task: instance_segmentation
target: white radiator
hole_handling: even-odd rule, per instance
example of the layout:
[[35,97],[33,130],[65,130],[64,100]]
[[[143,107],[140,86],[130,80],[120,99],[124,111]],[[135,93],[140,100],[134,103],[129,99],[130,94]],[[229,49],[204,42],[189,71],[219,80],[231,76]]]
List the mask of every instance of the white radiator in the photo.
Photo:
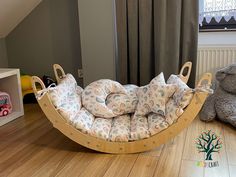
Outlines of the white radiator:
[[225,47],[227,46],[220,47],[216,46],[218,47],[199,47],[198,49],[197,64],[196,75],[196,79],[199,80],[199,79],[203,73],[209,72],[213,74],[213,78],[214,76],[216,71],[219,69],[229,65],[233,63],[236,63],[236,46]]

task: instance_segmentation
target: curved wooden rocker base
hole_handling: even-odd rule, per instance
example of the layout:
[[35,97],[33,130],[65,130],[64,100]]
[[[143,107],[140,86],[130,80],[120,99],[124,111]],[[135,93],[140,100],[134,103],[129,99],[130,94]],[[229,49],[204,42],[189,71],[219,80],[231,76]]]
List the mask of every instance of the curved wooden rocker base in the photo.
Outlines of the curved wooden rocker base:
[[[192,122],[199,112],[208,95],[208,92],[195,92],[195,93],[190,103],[176,123],[173,124],[166,129],[157,134],[145,139],[129,142],[112,142],[97,138],[83,133],[68,123],[66,121],[57,111],[51,101],[47,92],[45,92],[38,101],[39,104],[46,116],[51,122],[55,128],[62,132],[67,137],[81,145],[94,150],[107,153],[134,153],[146,151],[150,150],[165,143],[169,140],[174,137],[178,134],[185,128],[189,126],[191,122]],[[202,85],[203,81],[206,80],[210,85],[211,79],[211,74],[206,73],[199,82],[198,86]],[[40,79],[37,77],[32,77],[33,84],[38,83],[42,84]],[[43,85],[40,86],[44,87]]]

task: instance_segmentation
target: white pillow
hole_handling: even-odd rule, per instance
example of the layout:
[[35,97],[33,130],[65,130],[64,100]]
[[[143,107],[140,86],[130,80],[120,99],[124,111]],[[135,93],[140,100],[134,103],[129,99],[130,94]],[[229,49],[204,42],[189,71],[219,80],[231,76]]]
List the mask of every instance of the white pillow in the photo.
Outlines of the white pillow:
[[112,123],[112,119],[96,118],[95,119],[92,126],[90,133],[92,136],[106,140],[108,140],[109,136],[109,131],[110,133]]
[[143,116],[141,116],[134,114],[133,116],[132,114],[131,121],[131,125],[130,140],[138,140],[142,139],[147,138],[151,135],[150,134],[148,130],[148,126],[147,117]]
[[121,115],[129,113],[134,113],[138,102],[138,98],[136,93],[138,87],[136,86],[124,86],[127,92],[127,94],[112,94],[108,95],[107,99],[106,100],[107,107],[113,111],[116,115]]
[[113,120],[111,129],[110,134],[110,139],[111,141],[122,142],[127,142],[129,141],[130,133],[130,115],[128,114],[120,116],[114,118]]
[[186,85],[177,75],[171,75],[167,81],[167,84],[174,84],[178,86],[178,88],[174,94],[173,97],[175,101],[177,104],[178,105],[183,109],[189,104],[193,96],[193,90]]
[[169,100],[166,105],[166,114],[165,118],[166,122],[168,122],[169,125],[173,124],[183,113],[184,112],[182,108],[176,104],[175,100],[173,98],[169,99]]
[[160,74],[151,80],[150,84],[157,84],[155,85],[160,84],[166,84],[163,72],[160,73]]
[[[65,103],[74,101],[74,104],[78,104],[79,106],[79,111],[81,108],[81,104],[82,106],[81,99],[81,95],[78,94],[77,89],[80,87],[78,86],[77,85],[76,81],[74,78],[71,74],[67,74],[59,84],[55,87],[51,87],[49,90],[49,95],[50,99],[55,107],[58,108],[65,107]],[[82,89],[81,87],[80,91]]]
[[148,114],[153,112],[154,113],[159,114],[163,116],[165,116],[165,105],[166,103],[176,90],[176,86],[175,85],[167,84],[150,84],[139,88],[137,93],[139,101],[137,106],[135,114],[138,115],[144,116]]
[[106,100],[108,95],[112,93],[119,93],[126,94],[126,91],[124,87],[119,83],[118,82],[107,79],[103,79],[93,82],[86,87],[82,93],[82,100],[83,106],[95,116],[97,117],[110,118],[117,116],[112,110],[107,107],[105,100]]
[[148,115],[148,123],[149,131],[151,135],[154,135],[167,128],[169,125],[166,121],[164,117],[159,115],[159,114],[152,113]]

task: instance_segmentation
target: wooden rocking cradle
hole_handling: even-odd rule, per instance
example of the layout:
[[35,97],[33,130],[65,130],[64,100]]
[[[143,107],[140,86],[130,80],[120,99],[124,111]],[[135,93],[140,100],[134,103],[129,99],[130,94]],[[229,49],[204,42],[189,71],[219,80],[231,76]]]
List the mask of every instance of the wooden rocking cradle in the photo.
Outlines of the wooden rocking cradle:
[[[148,138],[135,141],[125,142],[114,142],[108,141],[94,137],[88,134],[83,133],[68,123],[58,112],[53,105],[47,92],[44,93],[38,101],[41,108],[54,127],[63,133],[67,137],[81,145],[94,150],[107,153],[134,153],[146,151],[150,150],[161,145],[165,143],[174,137],[178,134],[184,129],[190,125],[190,124],[198,114],[206,99],[208,95],[208,92],[200,91],[196,91],[189,105],[185,109],[183,114],[179,117],[177,121],[171,125],[166,129]],[[179,76],[183,82],[187,83],[190,75],[192,64],[191,62],[186,62],[181,69]],[[60,82],[65,75],[65,73],[61,66],[56,63],[53,67],[57,81]],[[32,76],[33,89],[36,95],[39,92],[38,87],[36,90],[36,84],[40,84],[42,89],[46,89],[44,84],[41,79],[36,76]],[[204,84],[210,85],[212,77],[210,73],[205,73],[198,83],[196,87],[200,87]],[[183,71],[187,69],[187,74],[183,75]]]

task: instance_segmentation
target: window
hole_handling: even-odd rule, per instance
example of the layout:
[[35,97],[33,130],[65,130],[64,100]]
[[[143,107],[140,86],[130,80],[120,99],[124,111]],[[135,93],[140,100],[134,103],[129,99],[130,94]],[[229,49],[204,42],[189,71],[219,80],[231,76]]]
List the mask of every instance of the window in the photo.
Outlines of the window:
[[200,31],[219,30],[236,30],[236,0],[199,0],[199,12],[200,10],[199,17],[199,27]]

